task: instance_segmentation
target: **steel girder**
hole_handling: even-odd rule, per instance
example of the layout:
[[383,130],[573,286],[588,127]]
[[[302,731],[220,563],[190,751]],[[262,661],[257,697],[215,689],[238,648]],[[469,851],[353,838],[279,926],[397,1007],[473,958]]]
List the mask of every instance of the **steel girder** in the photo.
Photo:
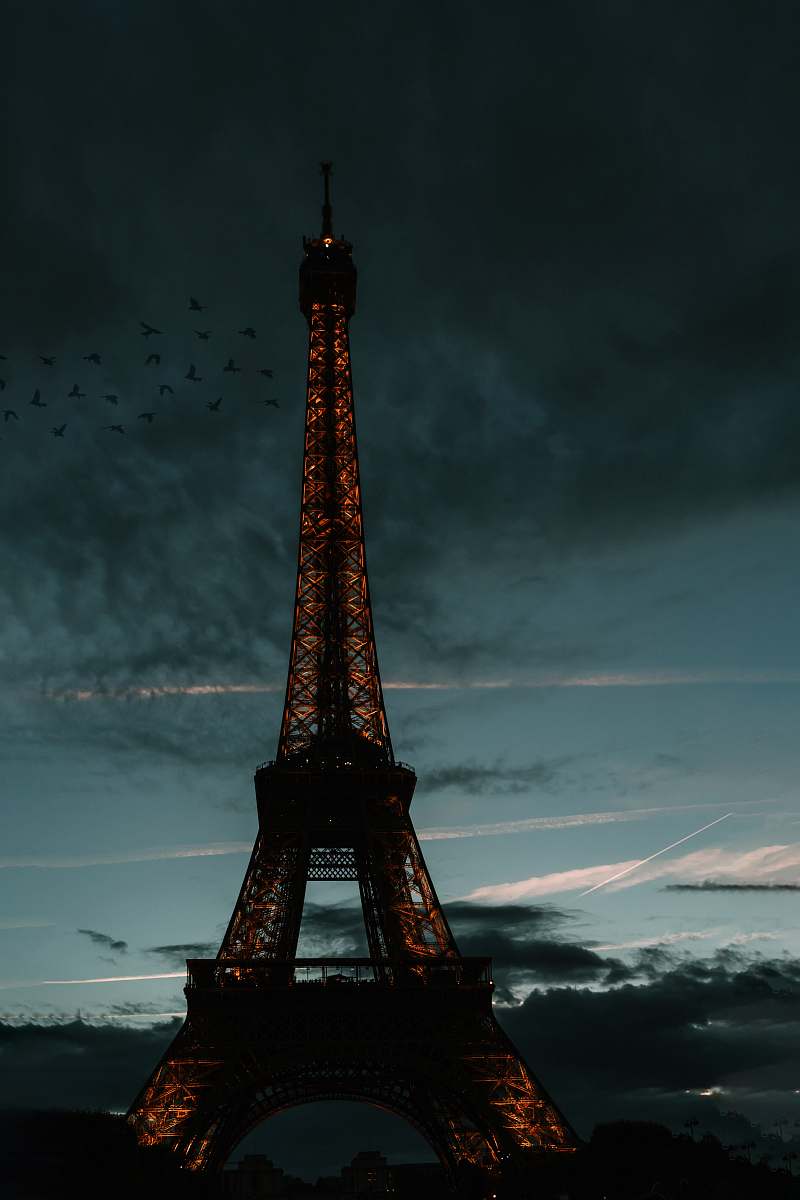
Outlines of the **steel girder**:
[[348,318],[345,305],[315,303],[310,310],[305,440],[300,535],[294,619],[285,705],[277,755],[279,762],[310,750],[317,744],[349,749],[360,740],[383,762],[393,761],[378,667],[367,576],[349,348]]
[[261,831],[257,836],[240,894],[219,952],[219,958],[291,958],[295,955],[302,914],[310,851],[302,832],[294,831],[283,833],[273,831],[268,838]]

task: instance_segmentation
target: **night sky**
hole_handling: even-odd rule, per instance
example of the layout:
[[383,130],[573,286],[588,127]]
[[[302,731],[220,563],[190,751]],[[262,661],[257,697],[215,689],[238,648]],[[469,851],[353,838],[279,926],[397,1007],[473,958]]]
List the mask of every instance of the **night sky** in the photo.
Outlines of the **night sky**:
[[[1,1105],[126,1108],[177,1026],[185,956],[215,953],[238,891],[257,824],[251,772],[275,753],[288,654],[296,556],[307,334],[296,298],[302,235],[319,231],[320,158],[333,159],[334,230],[353,241],[360,288],[351,333],[370,581],[394,752],[420,776],[412,815],[462,951],[494,955],[497,1015],[580,1133],[609,1117],[649,1116],[680,1128],[692,1113],[730,1142],[800,1122],[800,807],[797,802],[800,568],[800,156],[797,127],[800,16],[794,3],[363,3],[301,5],[7,0],[4,10],[0,351],[0,423]],[[352,1106],[311,1107],[276,1118],[253,1137],[284,1167],[313,1176],[374,1145],[414,1160],[428,1153],[399,1123]],[[301,938],[306,952],[356,952],[364,943],[350,885],[312,885]],[[581,893],[708,825],[706,830],[587,896]]]

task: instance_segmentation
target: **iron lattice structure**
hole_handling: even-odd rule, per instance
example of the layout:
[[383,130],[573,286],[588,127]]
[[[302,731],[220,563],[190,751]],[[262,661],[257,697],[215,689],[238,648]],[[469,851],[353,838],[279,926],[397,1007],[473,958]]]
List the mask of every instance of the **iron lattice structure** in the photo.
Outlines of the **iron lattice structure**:
[[[351,311],[343,296],[326,303],[309,298],[305,308],[309,324],[307,396],[300,539],[294,621],[286,698],[277,759],[287,761],[312,751],[320,743],[345,749],[355,736],[368,744],[376,761],[391,762],[392,752],[378,669],[367,576],[353,403],[348,324]],[[342,269],[352,269],[354,295],[355,273],[346,248],[326,252],[327,259],[343,258]],[[305,268],[311,272],[316,254],[311,250]]]
[[[187,1019],[128,1113],[142,1143],[170,1145],[192,1169],[216,1170],[250,1129],[283,1108],[317,1099],[357,1098],[395,1112],[416,1126],[435,1150],[455,1183],[471,1170],[495,1187],[499,1176],[576,1146],[574,1133],[498,1024],[492,1012],[490,961],[461,956],[437,897],[409,815],[416,778],[412,769],[394,760],[381,689],[367,578],[349,347],[349,321],[355,309],[356,274],[350,244],[332,233],[328,164],[323,164],[325,195],[321,236],[304,241],[299,300],[309,326],[308,378],[300,539],[295,607],[286,697],[276,760],[259,767],[254,776],[260,828],[240,893],[216,959],[188,962]],[[348,880],[358,882],[369,952],[366,959],[297,959],[297,949],[307,881]]]

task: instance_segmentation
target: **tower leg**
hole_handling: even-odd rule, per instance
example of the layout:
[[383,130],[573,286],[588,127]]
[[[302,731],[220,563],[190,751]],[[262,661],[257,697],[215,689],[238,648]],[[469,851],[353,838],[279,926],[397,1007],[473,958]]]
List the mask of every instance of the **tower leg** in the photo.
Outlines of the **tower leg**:
[[227,959],[292,959],[296,953],[304,902],[310,851],[305,833],[292,831],[288,833],[271,832],[268,838],[259,831],[235,909],[217,957]]

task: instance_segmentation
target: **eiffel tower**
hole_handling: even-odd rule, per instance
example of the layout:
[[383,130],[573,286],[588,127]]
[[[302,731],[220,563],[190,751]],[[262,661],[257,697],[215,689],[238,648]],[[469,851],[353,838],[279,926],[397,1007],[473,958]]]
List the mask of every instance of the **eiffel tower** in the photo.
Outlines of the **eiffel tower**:
[[[187,960],[187,1019],[129,1110],[140,1143],[168,1145],[193,1169],[217,1171],[248,1131],[280,1110],[306,1102],[339,1098],[368,1102],[401,1116],[425,1137],[455,1185],[469,1177],[488,1180],[487,1196],[503,1176],[576,1148],[576,1136],[492,1015],[491,959],[461,956],[425,864],[409,813],[417,776],[393,756],[379,673],[366,566],[349,344],[349,321],[355,310],[356,276],[351,244],[331,231],[330,164],[325,163],[321,236],[303,240],[299,305],[309,325],[305,442],[297,584],[286,697],[276,757],[254,773],[259,829],[239,897],[216,959]],[[358,882],[369,958],[296,958],[307,881]]]

